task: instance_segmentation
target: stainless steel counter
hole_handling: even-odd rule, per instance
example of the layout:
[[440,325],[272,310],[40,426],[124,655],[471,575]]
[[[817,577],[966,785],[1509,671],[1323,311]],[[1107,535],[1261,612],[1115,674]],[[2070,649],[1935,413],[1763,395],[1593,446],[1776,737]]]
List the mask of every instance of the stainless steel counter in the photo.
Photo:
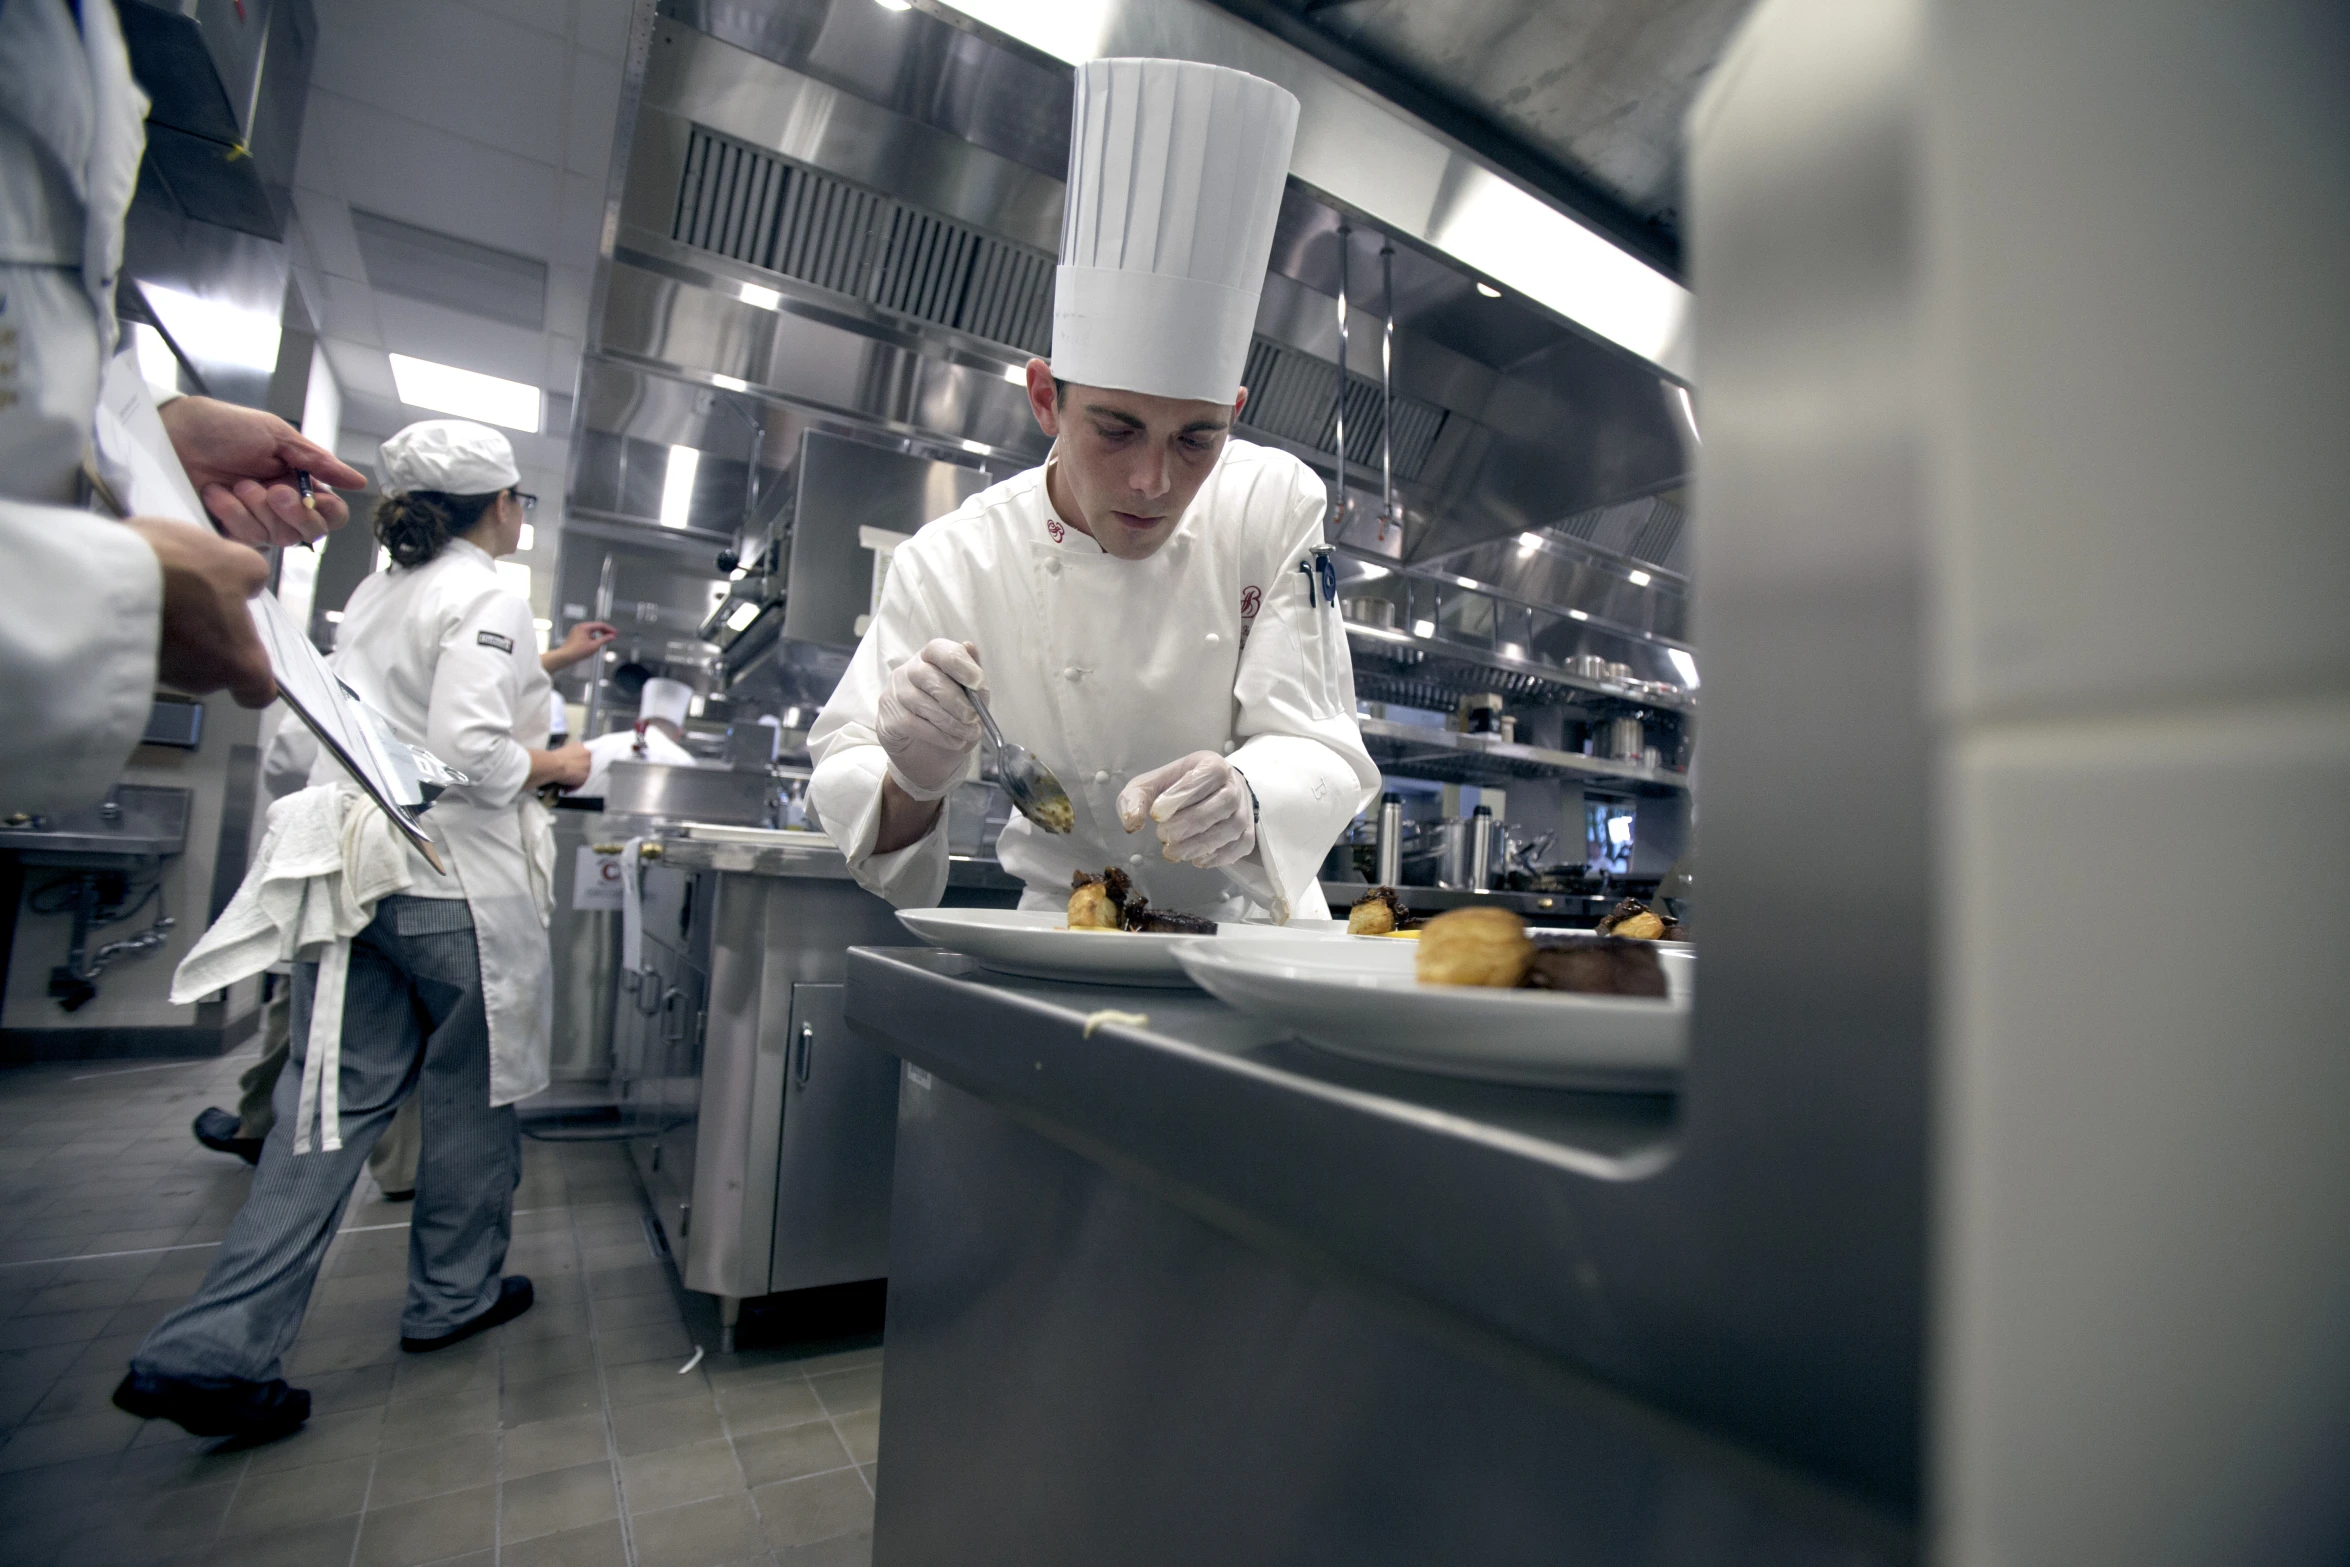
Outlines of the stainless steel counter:
[[[857,950],[849,956],[850,1028],[903,1057],[876,1564],[961,1560],[1176,1562],[1907,1561],[1912,1521],[1771,1453],[1722,1420],[1721,1345],[1693,1335],[1676,1258],[1706,1244],[1705,1210],[1677,1178],[1688,1127],[1675,1097],[1577,1094],[1481,1085],[1359,1065],[1309,1049],[1196,993],[1066,986],[996,977],[934,950]],[[1104,1007],[1147,1014],[1147,1026],[1086,1025]]]

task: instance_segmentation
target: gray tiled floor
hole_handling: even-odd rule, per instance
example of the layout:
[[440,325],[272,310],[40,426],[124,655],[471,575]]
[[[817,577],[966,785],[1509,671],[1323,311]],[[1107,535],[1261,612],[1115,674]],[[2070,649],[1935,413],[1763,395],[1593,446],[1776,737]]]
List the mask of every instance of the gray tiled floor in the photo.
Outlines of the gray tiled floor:
[[617,1144],[527,1142],[510,1270],[533,1277],[539,1302],[524,1318],[462,1346],[418,1357],[397,1351],[406,1209],[381,1203],[364,1177],[327,1263],[287,1374],[314,1394],[310,1425],[286,1441],[246,1450],[119,1413],[107,1398],[145,1329],[194,1289],[250,1180],[243,1164],[198,1148],[187,1125],[205,1103],[232,1104],[245,1051],[223,1061],[148,1067],[117,1063],[0,1069],[0,1542],[8,1567],[94,1567],[108,1563],[469,1564],[840,1567],[869,1562],[881,1351],[713,1353],[681,1375],[697,1343],[716,1347],[708,1303],[683,1295],[647,1241],[638,1193]]

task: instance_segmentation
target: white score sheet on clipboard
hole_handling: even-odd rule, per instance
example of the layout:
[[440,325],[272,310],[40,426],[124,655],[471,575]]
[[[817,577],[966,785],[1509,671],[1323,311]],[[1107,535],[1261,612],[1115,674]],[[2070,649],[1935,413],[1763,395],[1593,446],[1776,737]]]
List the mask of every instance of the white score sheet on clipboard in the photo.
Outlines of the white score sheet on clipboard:
[[[423,801],[419,765],[427,766],[444,784],[467,781],[433,759],[418,757],[336,677],[303,628],[296,625],[273,592],[264,592],[249,602],[258,633],[269,656],[280,696],[406,839],[445,875],[447,869],[417,815]],[[129,514],[170,518],[208,528],[200,502],[176,456],[132,353],[125,351],[108,363],[95,422],[97,443],[117,470],[125,491],[117,498]]]

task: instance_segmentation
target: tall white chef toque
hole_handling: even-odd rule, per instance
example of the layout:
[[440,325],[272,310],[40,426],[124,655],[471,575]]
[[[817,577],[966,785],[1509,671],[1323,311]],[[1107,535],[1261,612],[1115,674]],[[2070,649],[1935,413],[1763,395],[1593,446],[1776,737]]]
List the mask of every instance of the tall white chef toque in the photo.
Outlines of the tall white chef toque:
[[1273,83],[1230,68],[1178,60],[1123,58],[1091,60],[1077,68],[1070,161],[1055,299],[1052,371],[1061,380],[1172,398],[1231,403],[1241,385],[1299,112],[1297,98]]
[[639,722],[665,720],[682,731],[689,715],[693,692],[690,686],[675,680],[657,677],[647,679],[640,694]]
[[518,485],[521,477],[507,436],[490,426],[461,419],[436,419],[407,425],[380,446],[382,487],[387,492],[428,490],[457,495],[487,495]]

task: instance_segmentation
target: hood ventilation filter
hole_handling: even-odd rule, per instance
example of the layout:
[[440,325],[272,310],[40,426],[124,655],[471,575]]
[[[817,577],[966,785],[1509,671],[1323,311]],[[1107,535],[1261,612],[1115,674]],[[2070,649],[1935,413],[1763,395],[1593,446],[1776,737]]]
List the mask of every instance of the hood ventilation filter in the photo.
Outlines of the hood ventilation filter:
[[[1335,454],[1333,363],[1259,337],[1253,339],[1243,375],[1250,397],[1238,424],[1312,447],[1325,454]],[[1392,464],[1399,479],[1418,478],[1447,419],[1447,409],[1419,400],[1400,397],[1393,400],[1394,432]],[[1380,459],[1380,389],[1377,380],[1349,374],[1345,413],[1349,463],[1376,470]]]
[[671,235],[674,240],[850,297],[894,313],[965,332],[1021,351],[1049,352],[1054,257],[1002,240],[695,125],[689,140]]

